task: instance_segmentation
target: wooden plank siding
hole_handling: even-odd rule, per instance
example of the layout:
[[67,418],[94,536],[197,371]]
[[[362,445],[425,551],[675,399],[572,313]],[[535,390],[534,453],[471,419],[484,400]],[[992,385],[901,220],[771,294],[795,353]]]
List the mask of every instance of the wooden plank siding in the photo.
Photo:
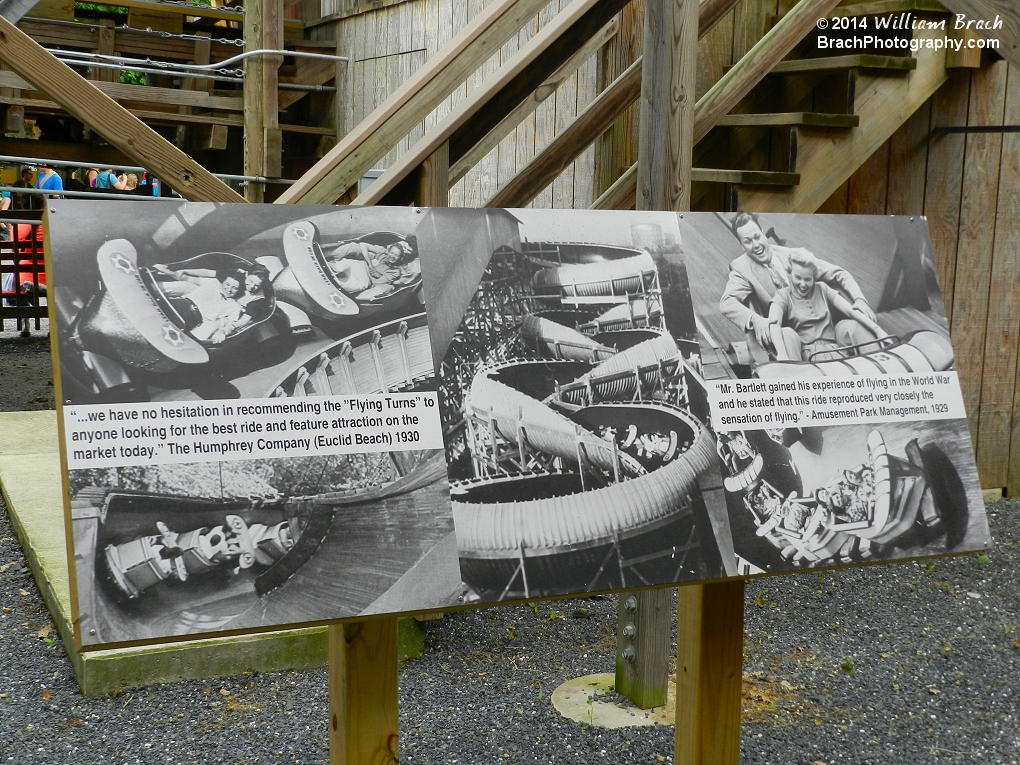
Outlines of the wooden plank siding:
[[956,355],[982,486],[990,488],[1005,487],[1009,496],[1020,496],[1020,235],[1020,135],[988,133],[932,135],[937,127],[1020,125],[1020,68],[1007,62],[986,60],[982,69],[953,71],[945,84],[851,178],[820,206],[817,212],[922,215],[927,218],[948,320],[953,330]]
[[[1020,496],[1020,222],[1020,135],[986,133],[932,135],[934,128],[954,126],[1020,124],[1020,68],[987,55],[982,68],[951,70],[947,81],[854,174],[817,208],[818,212],[923,215],[928,219],[947,319],[950,323],[983,487],[1007,487],[1009,496]],[[350,96],[339,104],[341,135],[449,41],[489,0],[411,0],[336,21],[340,53],[354,57],[342,88]],[[597,55],[584,64],[449,191],[451,206],[479,206],[541,151],[608,82],[607,73],[635,54],[630,41],[617,37],[601,58]],[[768,28],[775,15],[789,11],[791,0],[744,0],[699,43],[698,96],[707,91]],[[592,147],[535,198],[532,207],[585,207],[625,165],[615,165],[605,151],[608,146],[631,147],[636,120],[622,120],[602,138],[598,174]],[[550,21],[567,0],[555,0],[508,42],[386,158],[393,161],[426,129],[444,118],[486,74],[510,58]],[[389,57],[400,60],[399,68],[370,61]]]

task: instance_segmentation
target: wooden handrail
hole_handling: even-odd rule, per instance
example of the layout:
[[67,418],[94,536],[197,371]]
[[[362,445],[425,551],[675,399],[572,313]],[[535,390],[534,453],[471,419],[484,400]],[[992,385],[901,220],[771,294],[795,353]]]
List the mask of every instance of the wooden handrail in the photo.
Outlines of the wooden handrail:
[[382,157],[503,44],[544,7],[548,0],[493,0],[436,56],[407,80],[335,147],[277,199],[275,203],[331,204],[356,183]]
[[[527,204],[545,188],[633,103],[639,98],[641,85],[642,59],[639,57],[625,72],[618,77],[541,151],[483,206],[490,207],[521,207]],[[706,0],[699,5],[699,38],[705,36],[740,0]]]
[[590,143],[613,124],[620,114],[636,101],[640,94],[642,74],[641,60],[638,59],[606,89],[598,96],[561,132],[500,190],[484,204],[485,208],[522,207],[533,199],[585,150]]
[[579,67],[619,32],[619,18],[614,18],[595,35],[585,43],[558,69],[477,143],[460,157],[454,165],[449,168],[449,180],[451,185],[463,178],[466,174],[508,135],[545,100],[555,93],[560,84],[575,73]]
[[506,116],[572,58],[574,52],[604,27],[629,0],[574,0],[480,87],[463,100],[453,112],[429,131],[361,195],[354,200],[354,204],[406,204],[412,201],[412,190],[407,181],[425,159],[443,143],[450,142],[450,162],[457,163],[460,157],[501,124]]
[[[786,15],[698,101],[695,110],[694,142],[698,142],[708,134],[720,119],[754,88],[767,73],[792,50],[826,13],[836,6],[839,0],[802,0]],[[592,205],[592,209],[622,209],[619,205],[632,205],[636,191],[636,164],[630,168]]]

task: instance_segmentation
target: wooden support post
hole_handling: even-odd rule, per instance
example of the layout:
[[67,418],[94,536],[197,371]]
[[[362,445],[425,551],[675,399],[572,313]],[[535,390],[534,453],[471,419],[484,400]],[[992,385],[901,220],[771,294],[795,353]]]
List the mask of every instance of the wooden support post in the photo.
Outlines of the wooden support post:
[[740,758],[740,734],[744,585],[743,579],[716,583],[681,586],[678,590],[678,624],[676,692],[675,765],[738,765]]
[[[208,65],[211,61],[211,34],[207,32],[201,32],[197,35],[200,39],[195,40],[194,45],[193,63],[200,65]],[[185,78],[181,84],[181,90],[199,91],[211,93],[213,80],[190,78]],[[178,125],[176,132],[176,144],[183,149],[186,145],[188,129],[186,125]],[[178,106],[178,113],[184,115],[194,114],[191,106],[182,104]],[[204,141],[208,142],[208,134],[212,133],[214,128],[222,128],[222,133],[226,133],[226,126],[210,126],[203,136]],[[212,148],[207,145],[201,148]]]
[[[281,172],[282,151],[278,109],[278,69],[283,57],[264,55],[245,60],[244,110],[244,174],[258,176],[279,176]],[[281,49],[283,44],[283,0],[256,0],[246,5],[244,20],[246,50]],[[249,181],[245,196],[247,200],[253,202],[264,202],[264,184]]]
[[204,168],[60,61],[5,18],[0,17],[0,59],[19,75],[62,106],[67,112],[87,125],[136,163],[146,166],[190,201],[211,201],[234,202],[244,200]]
[[[99,20],[97,53],[110,56],[115,55],[115,39],[114,22],[108,18]],[[96,67],[93,71],[93,80],[106,82],[120,82],[120,70]]]
[[[698,0],[646,0],[639,128],[637,206],[639,210],[687,210],[690,202],[698,27]],[[665,703],[668,678],[666,666],[670,638],[671,590],[661,589],[620,595],[616,683],[616,689],[640,707],[657,706]],[[636,631],[627,635],[628,625]]]
[[426,207],[449,207],[449,173],[450,169],[449,154],[449,141],[442,143],[421,165],[418,174],[418,185],[415,197],[417,204]]
[[[1014,0],[946,0],[941,4],[956,14],[964,14],[965,18],[964,23],[981,21],[985,23],[985,28],[976,31],[982,36],[998,40],[1000,46],[994,50],[1014,65],[1020,66],[1020,8]],[[990,26],[997,18],[1000,23],[994,27]],[[951,19],[950,26],[954,23]]]
[[672,588],[627,592],[619,594],[615,690],[643,709],[665,705],[667,698]]
[[390,617],[375,620],[334,625],[328,627],[328,674],[330,765],[396,765],[398,758],[398,643],[397,618]]

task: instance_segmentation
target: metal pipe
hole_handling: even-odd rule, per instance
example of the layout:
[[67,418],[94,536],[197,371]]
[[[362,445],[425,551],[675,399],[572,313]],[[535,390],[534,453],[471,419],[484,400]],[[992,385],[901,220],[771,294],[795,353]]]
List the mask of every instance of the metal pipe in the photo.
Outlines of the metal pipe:
[[[105,169],[120,170],[131,172],[149,172],[144,167],[103,163],[91,163],[65,160],[56,160],[10,155],[0,155],[0,163],[5,163],[31,165],[43,164],[58,167],[86,168],[87,169],[96,168],[100,166]],[[297,182],[291,179],[275,178],[256,176],[214,173],[215,177],[226,180],[243,181],[251,181],[284,185],[290,185]]]
[[349,57],[330,54],[315,53],[303,51],[271,49],[258,49],[245,52],[213,64],[201,65],[186,65],[190,68],[203,70],[226,66],[250,57],[264,55],[273,55],[324,60],[350,62]]
[[254,56],[271,55],[285,57],[305,58],[319,60],[350,62],[350,57],[302,51],[278,49],[258,49],[241,53],[218,62],[203,64],[173,63],[128,57],[53,48],[47,48],[53,54],[82,59],[107,61],[124,64],[124,68],[129,68],[135,65],[142,65],[171,68],[190,71],[220,71],[235,63]]

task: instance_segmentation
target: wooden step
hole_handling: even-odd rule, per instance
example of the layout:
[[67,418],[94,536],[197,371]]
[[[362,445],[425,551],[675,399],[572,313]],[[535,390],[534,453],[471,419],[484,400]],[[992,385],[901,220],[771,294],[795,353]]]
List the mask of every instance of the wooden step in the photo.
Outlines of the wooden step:
[[805,59],[795,59],[782,61],[771,70],[772,75],[791,75],[821,73],[850,69],[885,70],[896,72],[913,70],[918,66],[915,58],[904,56],[884,56],[868,54],[852,54],[839,56]]
[[800,174],[791,172],[757,171],[707,168],[692,168],[692,181],[704,183],[720,183],[750,185],[791,186],[798,184],[800,180]]
[[797,127],[801,126],[840,129],[849,129],[858,127],[860,123],[859,116],[852,114],[837,114],[813,112],[788,112],[784,113],[771,113],[733,114],[722,117],[716,126],[745,127]]
[[936,0],[874,0],[870,2],[862,2],[835,8],[830,12],[830,16],[858,17],[884,15],[894,13],[903,13],[920,12],[946,14],[950,12]]

